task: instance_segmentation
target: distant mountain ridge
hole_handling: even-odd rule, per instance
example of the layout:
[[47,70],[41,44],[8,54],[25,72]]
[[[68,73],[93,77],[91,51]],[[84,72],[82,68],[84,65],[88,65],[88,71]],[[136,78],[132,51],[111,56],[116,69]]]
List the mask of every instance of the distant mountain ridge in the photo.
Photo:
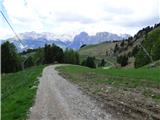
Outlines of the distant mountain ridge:
[[131,36],[127,34],[123,34],[119,35],[107,32],[99,32],[94,35],[88,35],[88,33],[84,32],[82,32],[79,34],[75,36],[68,35],[64,34],[60,35],[57,35],[53,33],[45,32],[41,33],[31,32],[26,32],[24,33],[20,33],[19,35],[23,42],[25,46],[25,49],[21,44],[16,38],[16,37],[11,38],[4,40],[1,41],[1,43],[2,43],[7,40],[15,44],[18,50],[21,51],[22,51],[29,48],[31,49],[40,47],[44,47],[45,44],[53,44],[53,43],[57,45],[62,48],[66,48],[79,49],[83,44],[87,44],[87,45],[100,43],[106,41],[110,41],[126,39]]
[[98,32],[94,35],[87,35],[89,34],[85,32],[81,32],[80,34],[75,36],[73,41],[70,46],[70,48],[79,49],[81,45],[82,46],[84,44],[90,45],[93,44],[97,44],[105,41],[109,41],[120,40],[126,39],[131,36],[127,34],[123,34],[119,35],[107,32]]

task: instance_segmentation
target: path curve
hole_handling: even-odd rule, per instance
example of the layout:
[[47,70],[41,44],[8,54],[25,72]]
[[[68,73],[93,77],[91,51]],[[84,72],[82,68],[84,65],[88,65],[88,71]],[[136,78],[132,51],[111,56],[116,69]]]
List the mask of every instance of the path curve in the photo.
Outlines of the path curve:
[[112,119],[110,114],[105,112],[97,106],[96,101],[92,100],[89,96],[85,95],[82,91],[80,91],[76,85],[74,85],[63,78],[61,77],[55,69],[56,65],[52,65],[47,67],[43,70],[42,76],[40,79],[40,83],[38,87],[35,103],[33,107],[32,107],[30,111],[29,120],[114,120]]

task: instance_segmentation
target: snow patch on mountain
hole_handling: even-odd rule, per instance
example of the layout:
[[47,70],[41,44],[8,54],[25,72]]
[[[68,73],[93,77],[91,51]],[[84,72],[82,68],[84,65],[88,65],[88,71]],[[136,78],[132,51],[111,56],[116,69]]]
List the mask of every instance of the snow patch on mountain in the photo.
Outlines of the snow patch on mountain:
[[20,33],[19,36],[21,39],[35,39],[33,40],[44,38],[47,40],[52,40],[59,41],[57,40],[64,41],[72,41],[74,36],[69,35],[65,34],[60,35],[62,34],[56,34],[47,32],[37,33],[33,31],[31,32]]
[[[84,44],[90,45],[91,44],[97,44],[105,41],[109,41],[120,40],[126,39],[131,36],[127,34],[115,34],[107,32],[97,32],[96,34],[92,35],[90,35],[86,32],[82,32],[74,36],[75,35],[61,34],[63,35],[58,34],[50,33],[49,32],[37,33],[33,31],[34,32],[29,32],[21,33],[18,35],[19,37],[22,41],[25,46],[25,47],[20,43],[16,37],[14,37],[7,39],[9,41],[15,44],[19,51],[25,50],[29,48],[33,48],[44,47],[45,44],[53,44],[53,43],[65,49],[66,48],[78,49]],[[2,43],[5,41],[7,40],[3,40]]]

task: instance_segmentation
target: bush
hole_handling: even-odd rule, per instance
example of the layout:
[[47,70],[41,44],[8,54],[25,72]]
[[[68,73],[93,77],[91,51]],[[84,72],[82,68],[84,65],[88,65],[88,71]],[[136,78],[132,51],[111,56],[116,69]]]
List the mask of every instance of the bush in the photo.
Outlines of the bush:
[[39,65],[44,63],[44,48],[38,48],[35,52],[35,54],[33,56],[33,60],[35,65]]
[[126,66],[128,63],[128,56],[124,55],[119,56],[117,58],[117,62],[122,66]]
[[87,59],[83,60],[81,64],[82,66],[86,66],[86,60]]
[[105,66],[106,62],[104,59],[102,59],[99,65],[101,67]]
[[25,69],[26,67],[30,67],[34,65],[33,59],[30,55],[26,60],[24,64]]
[[142,49],[137,53],[136,57],[134,65],[135,65],[135,68],[141,67],[149,63],[150,61],[149,57],[145,54],[143,50]]
[[114,48],[114,55],[119,49],[119,47],[117,43]]
[[135,46],[132,51],[132,56],[134,56],[138,53],[139,49],[138,46]]
[[87,59],[85,61],[84,59],[81,65],[92,68],[96,68],[96,65],[94,61],[95,59],[95,57],[87,57]]
[[125,43],[124,40],[123,40],[120,45],[122,47],[124,47]]

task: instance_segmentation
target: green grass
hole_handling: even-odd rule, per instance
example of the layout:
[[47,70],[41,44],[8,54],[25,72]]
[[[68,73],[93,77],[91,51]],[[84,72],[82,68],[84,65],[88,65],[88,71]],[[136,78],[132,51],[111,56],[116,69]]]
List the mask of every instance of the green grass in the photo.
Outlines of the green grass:
[[106,50],[109,54],[110,52],[111,51],[109,50],[114,49],[115,44],[119,42],[116,42],[110,43],[105,42],[101,43],[93,45],[88,45],[84,47],[82,47],[79,51],[80,59],[80,63],[89,56],[93,57],[94,55],[95,59],[95,62],[97,66],[101,61],[103,59],[107,62],[106,66],[108,65],[112,65],[116,63],[117,63],[116,60],[115,56],[106,56]]
[[144,80],[151,81],[155,82],[160,83],[160,68],[147,68],[131,69],[125,69],[121,68],[117,69],[117,68],[104,69],[100,68],[94,69],[89,69],[91,68],[75,65],[70,65],[66,66],[62,66],[57,69],[62,70],[67,73],[71,73],[78,74],[87,73],[91,72],[98,75],[105,75],[107,77],[120,77],[120,78],[122,77],[130,79]]
[[89,45],[84,47],[79,50],[80,58],[81,60],[82,58],[82,60],[88,56],[94,56],[98,59],[101,59],[106,57],[106,51],[111,49],[112,48],[113,49],[116,43],[104,43],[106,42],[98,44],[93,45]]
[[[83,87],[94,88],[96,92],[98,90],[99,90],[98,86],[110,85],[117,88],[121,88],[136,89],[134,88],[142,89],[143,91],[147,88],[152,89],[160,89],[160,69],[158,68],[153,68],[147,69],[149,68],[130,69],[118,69],[114,68],[106,69],[99,68],[95,69],[89,69],[91,68],[75,65],[68,65],[64,66],[61,66],[57,68],[63,76],[68,78],[67,79],[80,85],[85,86]],[[156,95],[155,99],[159,99],[160,101],[160,94],[155,93]]]
[[103,74],[112,75],[110,76],[125,77],[131,79],[133,78],[134,79],[144,80],[158,82],[159,84],[160,80],[160,69],[158,68],[145,68],[133,69],[135,68],[125,69],[121,68],[119,69],[113,68],[106,70],[100,68],[99,70],[99,68],[95,70],[97,72],[95,73]]
[[15,73],[3,74],[2,73],[1,80],[1,85],[2,93],[1,98],[2,96],[1,105],[2,109],[1,114],[2,120],[25,120],[27,116],[27,112],[32,105],[36,91],[36,87],[32,87],[38,85],[38,81],[37,77],[41,75],[42,71],[42,70],[45,66],[44,65],[42,66],[43,65],[39,66],[28,68],[24,71],[20,71]]

